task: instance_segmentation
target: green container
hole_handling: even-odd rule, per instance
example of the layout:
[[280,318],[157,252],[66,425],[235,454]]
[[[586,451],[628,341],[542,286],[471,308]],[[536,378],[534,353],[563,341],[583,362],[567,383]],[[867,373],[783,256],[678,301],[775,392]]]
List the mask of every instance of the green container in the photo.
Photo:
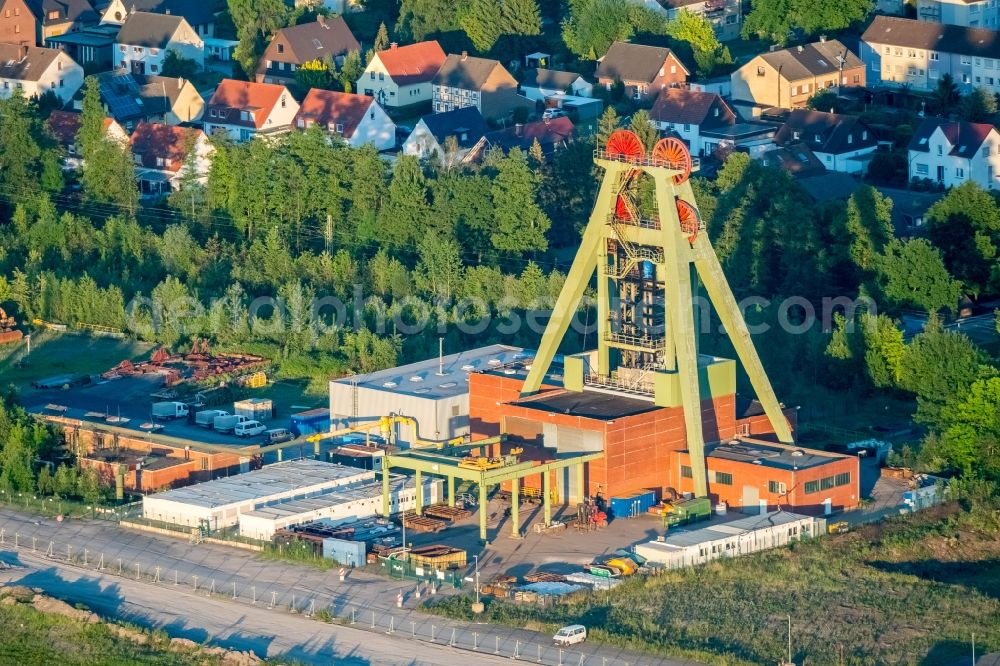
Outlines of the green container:
[[674,510],[668,513],[664,513],[664,526],[670,526],[681,525],[710,519],[712,511],[711,502],[709,498],[694,498],[696,499],[683,500],[673,503]]

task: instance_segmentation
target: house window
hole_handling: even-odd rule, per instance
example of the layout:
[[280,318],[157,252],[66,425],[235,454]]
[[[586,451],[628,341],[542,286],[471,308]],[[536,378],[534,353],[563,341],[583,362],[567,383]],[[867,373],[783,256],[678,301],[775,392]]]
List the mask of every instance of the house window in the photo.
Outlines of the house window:
[[938,145],[937,148],[937,152],[938,156],[941,156],[943,153],[943,147],[940,145]]
[[376,74],[374,71],[370,73],[370,78],[371,80],[375,80],[376,76]]
[[684,131],[687,132],[691,130],[691,125],[689,124],[684,124]]
[[715,482],[722,485],[733,485],[733,478],[731,473],[715,471]]
[[804,484],[804,494],[811,494],[815,493],[819,491],[819,481],[809,481]]
[[677,70],[676,65],[671,65],[671,74],[676,74],[677,72]]
[[134,46],[133,48],[133,52],[136,53],[142,54],[144,52],[144,48],[142,47]]
[[835,476],[835,486],[840,487],[838,486],[848,485],[851,480],[851,476],[849,472],[839,474]]
[[987,144],[982,149],[982,155],[983,157],[987,157],[989,156],[991,151],[991,147]]
[[123,44],[123,45],[120,46],[120,51],[124,53],[125,52],[127,51],[127,46]]
[[902,49],[898,47],[894,49],[894,55],[898,57],[902,57],[903,54]]
[[681,478],[693,478],[693,475],[691,466],[683,465],[681,467]]
[[798,86],[792,86],[791,89],[791,96],[795,96],[798,95]]
[[284,45],[280,43],[277,46],[277,51],[279,54],[283,54],[284,52]]
[[59,84],[58,84],[60,88],[64,87],[64,81],[63,79],[59,79]]
[[769,493],[774,494],[786,494],[786,486],[784,482],[772,481],[768,481],[768,487]]
[[955,173],[956,177],[959,178],[964,178],[964,168],[958,167],[960,168],[956,168]]
[[335,132],[339,133],[343,133],[344,129],[344,127],[342,123],[336,123],[335,128]]
[[858,74],[854,74],[853,77],[853,83],[856,84],[860,84],[860,75]]
[[151,64],[150,67],[151,71],[154,73],[158,72],[158,65],[155,64]]
[[928,165],[917,163],[916,166],[916,173],[919,175],[928,175]]
[[151,48],[150,53],[155,56],[156,55],[158,55],[159,51],[159,49],[155,48]]
[[732,25],[737,23],[738,17],[736,14],[731,14],[726,16],[725,21],[725,25]]
[[847,142],[849,145],[853,143],[853,134],[849,134],[847,137]]
[[800,132],[798,131],[793,131],[793,139],[795,140],[799,140],[800,138]]
[[284,70],[285,68],[285,63],[280,61],[277,64],[277,69],[280,70]]
[[384,81],[384,73],[380,72],[379,73],[378,80],[383,81]]
[[166,166],[166,162],[164,158],[160,157],[156,157],[156,163],[158,167],[162,167]]
[[891,50],[889,46],[885,46],[884,49],[884,55],[888,55],[887,56],[891,54]]
[[916,51],[913,49],[908,49],[907,56],[910,58],[916,58]]
[[52,20],[60,18],[59,17],[59,11],[57,10],[53,10],[49,12],[48,13],[48,19]]
[[970,65],[971,63],[971,58],[968,56],[961,56],[960,61],[962,65]]
[[765,69],[763,66],[759,66],[758,68],[757,66],[757,76],[761,77],[765,76]]

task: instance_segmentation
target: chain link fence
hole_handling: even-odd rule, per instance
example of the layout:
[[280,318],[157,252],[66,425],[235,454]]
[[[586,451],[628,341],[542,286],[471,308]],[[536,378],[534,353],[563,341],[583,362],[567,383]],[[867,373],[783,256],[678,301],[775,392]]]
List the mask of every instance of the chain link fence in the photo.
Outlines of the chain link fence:
[[[659,663],[655,658],[629,662],[617,657],[619,650],[592,645],[560,648],[533,632],[486,625],[469,625],[447,619],[428,616],[408,607],[428,595],[434,596],[441,588],[442,580],[415,580],[398,589],[393,610],[358,604],[348,593],[342,594],[300,590],[275,581],[260,585],[252,578],[236,573],[185,568],[177,560],[158,563],[155,558],[144,561],[111,555],[84,547],[9,531],[0,527],[0,547],[57,561],[83,569],[194,594],[263,608],[275,612],[297,614],[319,621],[451,647],[520,661],[557,666],[625,666]],[[345,581],[348,571],[342,568],[338,571],[340,583]]]

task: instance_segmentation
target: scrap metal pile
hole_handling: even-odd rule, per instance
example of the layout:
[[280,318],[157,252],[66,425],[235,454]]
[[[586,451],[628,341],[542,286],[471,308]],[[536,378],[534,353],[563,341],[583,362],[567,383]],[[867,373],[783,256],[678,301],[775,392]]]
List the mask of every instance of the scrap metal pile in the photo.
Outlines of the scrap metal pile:
[[268,363],[266,358],[248,354],[212,353],[209,348],[208,341],[195,339],[190,352],[183,354],[171,354],[167,349],[162,347],[156,350],[148,361],[134,363],[127,359],[102,375],[104,379],[138,376],[152,373],[164,375],[164,386],[172,386],[184,381],[198,381],[214,377],[253,374]]

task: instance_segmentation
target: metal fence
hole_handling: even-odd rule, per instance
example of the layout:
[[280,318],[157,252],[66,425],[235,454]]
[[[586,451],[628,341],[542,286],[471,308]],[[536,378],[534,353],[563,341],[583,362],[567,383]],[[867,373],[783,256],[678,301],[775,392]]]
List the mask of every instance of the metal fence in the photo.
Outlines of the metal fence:
[[[301,592],[277,581],[264,585],[231,572],[181,569],[191,564],[178,560],[157,561],[154,556],[146,561],[110,556],[83,546],[14,533],[0,527],[0,547],[57,561],[73,567],[153,585],[266,609],[274,612],[298,614],[317,621],[349,626],[357,629],[392,635],[515,660],[554,666],[626,666],[657,663],[659,659],[649,658],[631,662],[622,659],[620,650],[589,644],[564,649],[555,646],[543,636],[523,630],[487,625],[471,625],[447,619],[428,616],[406,607],[423,596],[435,594],[441,586],[419,581],[399,588],[393,610],[355,603],[345,585],[345,594],[324,594],[313,591]],[[341,570],[340,581],[344,581],[345,571]]]
[[441,570],[430,567],[418,565],[406,561],[389,558],[379,558],[381,572],[393,578],[418,581],[440,585],[448,584],[457,589],[462,588],[462,577],[459,572],[452,570]]

